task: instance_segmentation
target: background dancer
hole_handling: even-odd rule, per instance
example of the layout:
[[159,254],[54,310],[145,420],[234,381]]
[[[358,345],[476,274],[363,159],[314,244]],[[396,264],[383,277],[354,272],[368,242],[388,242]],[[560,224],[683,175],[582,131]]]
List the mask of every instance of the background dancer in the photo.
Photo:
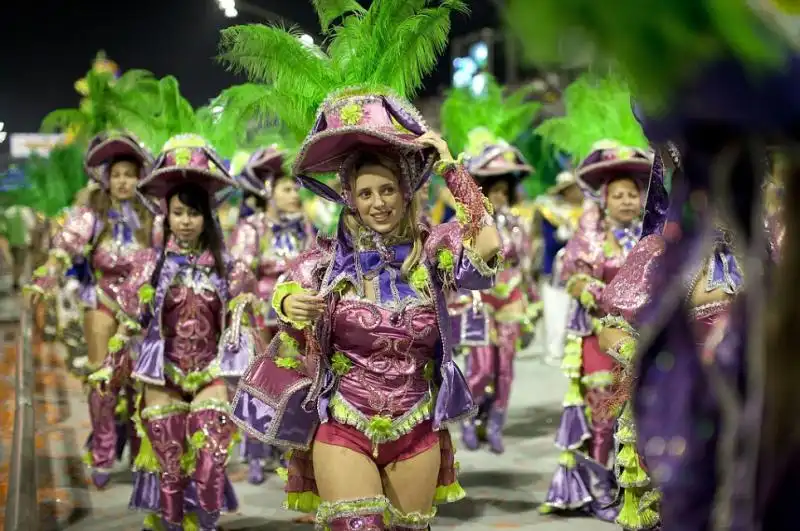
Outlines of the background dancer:
[[[229,399],[224,377],[240,377],[259,340],[243,321],[245,305],[254,302],[255,279],[247,266],[226,256],[221,230],[213,214],[215,193],[235,184],[214,152],[196,135],[181,135],[167,142],[152,171],[138,186],[143,193],[164,200],[169,207],[164,223],[165,247],[138,252],[134,258],[135,267],[120,289],[117,298],[125,321],[110,343],[113,351],[108,363],[123,352],[130,337],[144,330],[142,348],[131,373],[144,387],[138,399],[137,418],[144,442],[135,463],[135,483],[129,506],[152,513],[145,519],[145,529],[215,529],[221,510],[234,511],[238,504],[225,471],[229,449],[234,444],[236,429],[229,416]],[[109,375],[101,371],[91,377],[98,382],[108,381]]]
[[[119,323],[118,293],[123,280],[129,276],[133,268],[134,251],[148,248],[160,241],[159,228],[153,222],[153,216],[137,193],[136,186],[152,162],[151,157],[135,138],[124,134],[100,134],[91,142],[86,155],[87,172],[99,185],[90,197],[88,206],[74,208],[54,239],[47,263],[35,271],[33,283],[26,288],[35,304],[43,296],[51,296],[65,274],[74,266],[84,269],[84,285],[81,291],[81,302],[85,307],[84,320],[89,362],[86,373],[99,369],[107,358],[109,341],[117,331]],[[94,387],[89,390],[89,406],[92,430],[87,446],[88,454],[87,460],[92,468],[92,480],[99,489],[105,487],[110,480],[110,472],[117,454],[118,434],[115,421],[120,390],[127,386],[131,360],[120,356],[118,365],[105,369],[116,374],[108,388]],[[134,437],[131,448],[132,456],[136,454],[138,444]]]
[[[511,212],[517,201],[518,183],[533,171],[519,151],[507,142],[516,138],[530,125],[539,109],[539,103],[526,103],[527,90],[521,90],[504,98],[502,88],[490,78],[484,95],[474,96],[469,88],[452,90],[442,105],[441,118],[443,131],[451,147],[464,155],[466,168],[476,179],[493,207],[495,223],[502,239],[505,264],[493,288],[482,292],[474,303],[464,307],[475,319],[477,309],[488,319],[490,344],[470,348],[466,375],[472,396],[485,411],[486,438],[491,452],[499,454],[504,452],[502,432],[505,424],[513,376],[513,362],[522,337],[521,324],[532,329],[527,307],[534,302],[529,300],[529,288],[534,287],[532,241],[529,224]],[[475,421],[471,419],[464,422],[462,436],[467,449],[476,450],[480,444]],[[486,396],[488,387],[492,385],[492,397]]]
[[[285,152],[275,145],[257,151],[251,156],[237,179],[244,190],[255,198],[256,212],[240,220],[231,237],[231,255],[252,267],[257,279],[256,295],[263,301],[270,301],[279,278],[287,272],[289,263],[313,243],[314,231],[304,216],[296,182],[290,174],[284,171]],[[248,480],[255,485],[264,482],[264,459],[280,458],[280,450],[270,448],[254,438],[245,435],[243,456],[249,463]],[[278,331],[278,318],[270,305],[267,315],[256,316],[258,326],[265,346]]]

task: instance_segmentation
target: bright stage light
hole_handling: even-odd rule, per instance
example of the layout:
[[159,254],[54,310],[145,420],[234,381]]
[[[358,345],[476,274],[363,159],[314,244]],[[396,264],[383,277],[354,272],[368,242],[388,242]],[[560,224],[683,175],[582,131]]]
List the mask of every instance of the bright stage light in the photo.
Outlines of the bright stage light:
[[229,18],[234,18],[238,16],[238,11],[234,8],[229,8],[224,11],[225,16]]
[[300,41],[307,45],[308,46],[312,46],[315,44],[314,39],[311,35],[307,34],[304,34],[299,37]]

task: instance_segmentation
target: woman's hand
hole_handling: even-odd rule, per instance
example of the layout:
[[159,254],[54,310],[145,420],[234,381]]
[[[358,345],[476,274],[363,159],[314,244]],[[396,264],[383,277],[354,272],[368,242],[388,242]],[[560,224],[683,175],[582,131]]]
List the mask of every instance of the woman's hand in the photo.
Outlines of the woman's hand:
[[570,287],[569,295],[577,299],[579,299],[584,290],[586,286],[586,280],[580,279],[574,281]]
[[41,302],[42,296],[41,292],[31,290],[25,292],[23,297],[24,299],[25,308],[30,310],[35,308]]
[[438,153],[441,161],[452,161],[454,160],[448,146],[446,141],[439,135],[433,131],[429,131],[418,138],[416,142],[428,147],[434,148]]
[[310,295],[303,293],[297,293],[286,296],[283,300],[281,306],[286,317],[295,322],[312,322],[321,316],[325,308],[325,302],[323,298],[315,295]]

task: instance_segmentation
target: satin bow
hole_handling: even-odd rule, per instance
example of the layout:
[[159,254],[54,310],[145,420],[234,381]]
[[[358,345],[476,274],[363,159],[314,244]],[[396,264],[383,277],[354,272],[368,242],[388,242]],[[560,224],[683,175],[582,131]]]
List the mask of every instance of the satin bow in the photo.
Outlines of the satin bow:
[[273,236],[273,248],[295,251],[299,241],[305,240],[305,224],[303,219],[298,217],[294,219],[282,219],[278,221],[272,221],[270,224],[270,230]]
[[357,252],[361,271],[367,278],[377,278],[377,285],[381,303],[400,302],[406,298],[415,298],[415,292],[407,282],[401,278],[401,268],[404,261],[411,252],[412,244],[398,244],[382,250],[369,250]]
[[642,235],[642,223],[636,223],[627,227],[615,228],[612,232],[615,238],[623,250],[625,254],[629,253],[634,247]]
[[108,211],[108,218],[112,225],[112,238],[117,242],[126,243],[130,243],[133,239],[134,232],[141,227],[141,223],[135,210],[129,201],[125,201],[121,203],[119,210],[113,208]]

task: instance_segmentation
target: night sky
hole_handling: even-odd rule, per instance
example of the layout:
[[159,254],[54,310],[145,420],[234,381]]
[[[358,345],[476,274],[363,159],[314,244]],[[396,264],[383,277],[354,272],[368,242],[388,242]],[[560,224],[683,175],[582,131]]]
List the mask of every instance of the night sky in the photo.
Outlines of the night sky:
[[[214,0],[141,0],[137,1],[93,0],[2,0],[3,6],[0,10],[0,35],[3,41],[0,56],[0,118],[7,132],[36,132],[43,115],[56,108],[77,106],[80,97],[73,89],[74,82],[85,74],[98,50],[103,49],[122,69],[139,68],[151,71],[158,77],[170,74],[178,78],[183,94],[196,106],[203,105],[227,86],[244,81],[228,73],[212,59],[216,56],[219,30],[229,25],[264,21],[239,8],[239,18],[226,19]],[[250,3],[276,13],[314,36],[319,30],[317,19],[309,0],[250,0]],[[457,16],[454,20],[453,35],[462,35],[487,26],[496,26],[497,17],[490,1],[470,1],[472,17]],[[449,57],[446,57],[426,85],[426,91],[435,91],[449,83]],[[0,148],[4,153],[8,148],[6,143]],[[365,6],[370,0],[360,0]]]

